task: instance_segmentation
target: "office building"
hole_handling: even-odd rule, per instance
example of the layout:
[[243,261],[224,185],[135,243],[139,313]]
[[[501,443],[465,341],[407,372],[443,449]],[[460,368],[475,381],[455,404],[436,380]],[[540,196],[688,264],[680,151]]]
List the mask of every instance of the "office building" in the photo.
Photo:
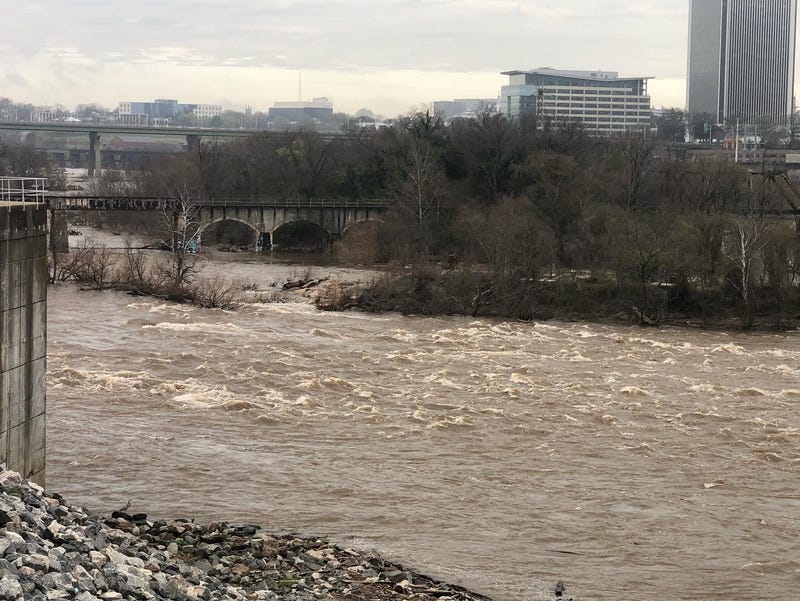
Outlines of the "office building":
[[473,118],[477,115],[483,112],[495,112],[498,99],[494,98],[492,99],[460,99],[435,101],[433,104],[434,113],[441,116],[444,120],[449,121],[455,118]]
[[273,107],[269,108],[268,117],[268,122],[273,123],[277,120],[283,120],[289,123],[296,123],[306,121],[317,121],[321,122],[330,119],[333,114],[333,104],[325,97],[315,98],[310,102],[303,101],[293,102],[275,102]]
[[201,119],[208,119],[222,115],[222,106],[216,105],[199,104],[194,107],[193,112],[194,116]]
[[587,130],[597,133],[616,133],[634,129],[649,128],[651,116],[651,102],[647,90],[648,77],[621,78],[617,72],[597,71],[570,71],[542,68],[529,71],[507,71],[502,74],[509,76],[509,83],[501,88],[499,110],[510,118],[518,118],[525,115],[533,115],[539,118],[562,122],[580,122]]
[[687,73],[687,109],[690,115],[707,114],[717,123],[752,123],[765,119],[784,124],[793,110],[793,105],[797,0],[690,0],[688,68]]
[[190,113],[196,118],[200,120],[213,118],[222,114],[222,109],[221,105],[197,104],[183,104],[174,99],[157,99],[152,102],[120,102],[117,112],[117,121],[126,124],[156,124],[165,125],[177,118]]

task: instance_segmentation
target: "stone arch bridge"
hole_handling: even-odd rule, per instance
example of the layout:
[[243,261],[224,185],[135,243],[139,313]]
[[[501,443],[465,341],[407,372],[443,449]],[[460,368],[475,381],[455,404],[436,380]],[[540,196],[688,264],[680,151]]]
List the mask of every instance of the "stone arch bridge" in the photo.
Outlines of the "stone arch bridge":
[[[271,250],[275,231],[290,223],[307,222],[317,225],[333,237],[340,237],[352,226],[360,222],[377,221],[387,208],[389,202],[384,199],[288,199],[274,200],[252,199],[220,199],[190,204],[201,224],[201,231],[223,221],[236,221],[249,227],[253,232],[253,247],[262,250]],[[66,216],[66,211],[157,211],[179,215],[186,205],[175,198],[159,197],[65,196],[61,195],[50,195],[46,201],[53,216],[53,230],[64,228],[64,235],[55,234],[54,238],[66,237]]]

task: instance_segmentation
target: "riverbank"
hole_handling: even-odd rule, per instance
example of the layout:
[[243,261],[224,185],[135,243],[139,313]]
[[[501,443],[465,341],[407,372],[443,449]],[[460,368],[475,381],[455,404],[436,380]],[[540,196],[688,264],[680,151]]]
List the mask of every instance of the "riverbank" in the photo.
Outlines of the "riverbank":
[[150,521],[145,514],[129,514],[119,510],[106,517],[94,516],[34,484],[26,482],[15,471],[0,472],[0,598],[29,600],[72,599],[86,601],[126,599],[223,600],[285,600],[302,601],[317,599],[375,601],[409,599],[419,600],[488,601],[488,597],[438,581],[369,553],[336,546],[323,539],[284,535],[270,535],[253,525],[232,525],[224,522],[201,525],[190,520]]
[[311,295],[318,309],[333,311],[357,309],[369,312],[394,312],[412,315],[459,315],[533,321],[590,322],[609,324],[624,323],[649,327],[670,326],[722,331],[792,331],[800,328],[800,306],[795,299],[780,299],[768,288],[752,288],[749,306],[745,306],[734,292],[690,293],[680,285],[651,285],[644,303],[642,290],[618,286],[612,278],[576,277],[542,278],[536,281],[521,281],[512,287],[484,280],[480,272],[468,269],[443,269],[433,265],[421,269],[413,268],[404,273],[385,273],[368,284],[331,283]]

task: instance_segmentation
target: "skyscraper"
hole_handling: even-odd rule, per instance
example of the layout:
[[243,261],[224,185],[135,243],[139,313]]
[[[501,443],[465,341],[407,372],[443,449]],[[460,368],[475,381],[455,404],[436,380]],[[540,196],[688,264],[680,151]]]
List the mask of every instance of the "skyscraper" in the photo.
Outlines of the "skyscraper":
[[720,123],[732,123],[738,118],[743,123],[751,123],[762,118],[769,118],[778,123],[785,123],[793,108],[797,0],[690,0],[688,69],[687,76],[687,109],[690,114],[709,113]]

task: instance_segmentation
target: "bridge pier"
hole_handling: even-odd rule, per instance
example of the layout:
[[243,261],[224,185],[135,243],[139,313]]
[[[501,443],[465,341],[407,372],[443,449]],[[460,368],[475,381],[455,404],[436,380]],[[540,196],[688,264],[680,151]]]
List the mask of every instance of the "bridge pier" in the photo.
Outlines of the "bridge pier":
[[45,206],[29,203],[12,203],[0,204],[0,417],[0,463],[43,485],[45,481],[46,425],[46,396],[45,391],[46,369],[47,255],[47,216]]
[[260,252],[268,252],[273,250],[272,237],[272,232],[260,232],[258,235],[258,239],[256,245],[256,250]]
[[100,141],[101,136],[99,132],[93,132],[95,131],[89,133],[89,157],[88,176],[91,177],[99,176],[101,173],[101,164]]
[[186,134],[187,152],[192,153],[199,151],[201,140],[201,136],[197,134]]
[[49,250],[53,253],[69,253],[69,248],[68,226],[67,213],[64,211],[58,211],[54,209],[50,209],[49,222]]

